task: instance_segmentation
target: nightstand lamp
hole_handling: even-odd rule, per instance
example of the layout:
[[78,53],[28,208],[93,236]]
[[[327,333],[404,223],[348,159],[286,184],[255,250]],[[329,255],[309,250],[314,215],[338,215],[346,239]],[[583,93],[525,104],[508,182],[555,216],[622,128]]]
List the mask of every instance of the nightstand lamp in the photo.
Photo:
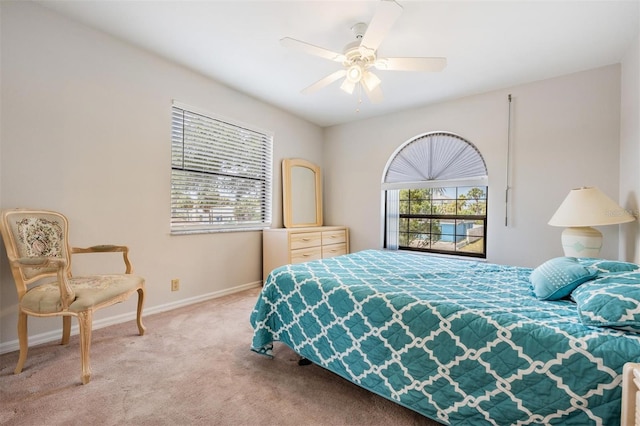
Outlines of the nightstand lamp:
[[591,226],[599,226],[619,224],[634,221],[635,218],[596,187],[584,187],[571,190],[571,191],[547,224],[554,226],[567,227],[562,233],[561,239],[565,256],[576,257],[589,257],[594,258],[598,257],[602,246],[602,233]]

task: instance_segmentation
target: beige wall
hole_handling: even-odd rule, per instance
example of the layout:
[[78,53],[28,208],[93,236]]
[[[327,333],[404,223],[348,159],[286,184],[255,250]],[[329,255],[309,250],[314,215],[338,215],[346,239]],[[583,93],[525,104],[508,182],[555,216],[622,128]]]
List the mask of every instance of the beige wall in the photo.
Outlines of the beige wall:
[[[640,207],[640,111],[640,34],[635,40],[622,60],[621,83],[621,128],[620,151],[620,201],[622,205],[638,218]],[[629,261],[640,263],[640,231],[638,221],[620,226],[620,258]]]
[[[562,255],[560,240],[561,229],[546,224],[571,188],[583,186],[597,186],[614,199],[618,196],[620,96],[620,66],[614,65],[602,68],[469,97],[413,110],[325,129],[325,217],[328,223],[350,226],[352,251],[381,247],[381,197],[380,184],[384,168],[390,156],[399,145],[419,134],[434,131],[448,131],[458,134],[476,145],[484,157],[489,171],[488,228],[487,258],[490,262],[534,266],[549,258]],[[509,225],[505,226],[505,201],[508,106],[507,97],[510,92],[513,96],[512,119],[512,187],[509,208]],[[617,227],[601,228],[605,237],[602,255],[608,258],[618,258],[618,232]]]
[[[282,157],[302,157],[322,165],[322,132],[319,127],[162,59],[71,21],[36,5],[1,2],[2,109],[0,187],[2,208],[25,207],[54,209],[66,213],[70,219],[72,245],[79,246],[106,243],[129,244],[136,271],[147,278],[148,293],[146,309],[151,312],[261,281],[261,232],[224,233],[184,236],[169,236],[170,146],[170,112],[173,99],[274,132],[274,181],[273,210],[274,226],[282,226],[280,164]],[[0,350],[16,349],[16,296],[3,249],[0,255]],[[46,339],[53,336],[46,333],[60,328],[60,323],[30,318],[30,334]],[[96,321],[116,315],[134,318],[135,299],[100,312]],[[76,273],[90,269],[88,258],[77,258]],[[170,292],[171,278],[181,278],[181,291]]]

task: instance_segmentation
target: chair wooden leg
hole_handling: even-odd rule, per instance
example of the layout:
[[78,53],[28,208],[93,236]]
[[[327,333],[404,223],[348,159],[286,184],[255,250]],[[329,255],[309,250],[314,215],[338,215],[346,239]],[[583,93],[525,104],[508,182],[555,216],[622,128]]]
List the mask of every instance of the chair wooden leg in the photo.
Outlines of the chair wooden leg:
[[144,335],[146,328],[143,324],[142,321],[142,313],[145,295],[144,288],[140,288],[137,290],[138,294],[137,317],[137,324],[139,331],[139,335]]
[[62,336],[61,345],[66,345],[69,343],[71,326],[71,317],[69,316],[63,316],[63,332]]
[[14,374],[20,374],[23,368],[27,357],[28,347],[27,315],[23,312],[19,312],[18,322],[17,327],[19,342],[20,351],[18,363],[14,371]]
[[91,376],[90,357],[90,353],[92,330],[92,311],[88,310],[78,314],[79,329],[80,335],[80,345],[82,369],[82,374],[81,379],[83,384],[89,383]]

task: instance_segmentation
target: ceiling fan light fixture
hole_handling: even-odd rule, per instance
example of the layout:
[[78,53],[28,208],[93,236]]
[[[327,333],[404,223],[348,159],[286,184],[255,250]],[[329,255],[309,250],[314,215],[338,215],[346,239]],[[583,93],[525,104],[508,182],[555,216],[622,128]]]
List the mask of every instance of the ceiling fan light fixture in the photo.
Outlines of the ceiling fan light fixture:
[[356,83],[351,82],[348,78],[345,78],[345,79],[341,85],[340,88],[345,92],[352,95],[355,88]]
[[362,82],[370,92],[380,85],[381,81],[376,75],[371,72],[368,71],[363,74]]
[[358,83],[363,77],[363,70],[362,66],[358,64],[354,64],[349,67],[347,71],[347,80],[354,84]]

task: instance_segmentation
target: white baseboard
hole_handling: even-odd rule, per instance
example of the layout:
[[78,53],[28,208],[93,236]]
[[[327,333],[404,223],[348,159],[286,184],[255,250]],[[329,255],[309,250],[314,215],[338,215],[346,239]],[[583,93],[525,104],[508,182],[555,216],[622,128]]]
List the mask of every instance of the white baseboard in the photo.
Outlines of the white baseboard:
[[[261,286],[263,281],[254,282],[190,298],[180,300],[144,309],[144,316],[150,315],[171,310],[212,299],[220,297]],[[114,316],[97,320],[93,322],[93,330],[137,319],[136,318],[136,311],[128,313]],[[61,328],[57,330],[29,336],[29,347],[58,340],[61,339],[62,332]],[[16,339],[11,341],[0,343],[0,354],[11,352],[19,350],[19,341]],[[80,332],[77,323],[71,327],[71,335],[76,335]]]

